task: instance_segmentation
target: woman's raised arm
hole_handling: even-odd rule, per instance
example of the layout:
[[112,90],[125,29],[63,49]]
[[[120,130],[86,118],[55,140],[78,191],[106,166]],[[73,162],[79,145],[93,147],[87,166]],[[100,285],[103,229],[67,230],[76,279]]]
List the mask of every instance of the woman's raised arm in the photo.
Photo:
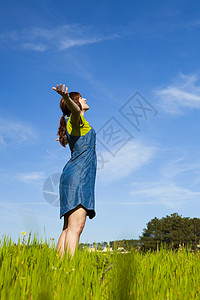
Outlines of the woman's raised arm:
[[56,91],[56,92],[62,96],[70,110],[71,110],[72,114],[77,115],[77,114],[80,115],[80,111],[81,111],[78,105],[70,98],[68,92],[68,88],[66,87],[65,89],[65,85],[59,84],[61,85],[57,85],[56,88],[54,87],[51,88]]

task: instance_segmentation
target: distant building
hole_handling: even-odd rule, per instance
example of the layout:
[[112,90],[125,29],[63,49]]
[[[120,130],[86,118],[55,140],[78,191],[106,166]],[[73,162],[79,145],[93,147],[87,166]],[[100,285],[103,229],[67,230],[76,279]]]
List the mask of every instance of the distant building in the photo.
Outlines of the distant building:
[[91,252],[95,252],[95,248],[93,247],[88,247],[88,251]]
[[102,252],[106,252],[109,251],[113,252],[113,249],[109,247],[104,247],[104,250],[103,248]]

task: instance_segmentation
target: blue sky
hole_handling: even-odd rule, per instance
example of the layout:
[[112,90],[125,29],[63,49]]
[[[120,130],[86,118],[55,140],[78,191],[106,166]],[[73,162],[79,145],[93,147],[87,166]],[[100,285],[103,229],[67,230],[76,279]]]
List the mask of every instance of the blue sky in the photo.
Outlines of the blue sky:
[[[56,180],[70,157],[70,150],[62,148],[56,140],[56,135],[61,114],[59,107],[59,96],[50,88],[58,83],[64,83],[69,87],[69,91],[78,91],[85,97],[90,108],[84,116],[97,132],[97,144],[98,166],[95,191],[96,197],[96,216],[93,220],[88,219],[80,242],[107,241],[118,239],[134,239],[139,237],[148,222],[155,217],[160,218],[175,212],[187,217],[200,217],[200,159],[199,155],[200,71],[200,49],[199,36],[200,30],[199,1],[60,1],[0,1],[1,100],[0,113],[0,151],[1,163],[0,188],[1,192],[0,203],[0,235],[9,234],[15,241],[22,232],[38,232],[40,236],[44,236],[44,227],[47,236],[53,238],[57,241],[63,227],[63,220],[59,218],[59,208],[56,201],[53,205],[49,203],[57,198],[58,187]],[[52,189],[49,182],[55,179]]]

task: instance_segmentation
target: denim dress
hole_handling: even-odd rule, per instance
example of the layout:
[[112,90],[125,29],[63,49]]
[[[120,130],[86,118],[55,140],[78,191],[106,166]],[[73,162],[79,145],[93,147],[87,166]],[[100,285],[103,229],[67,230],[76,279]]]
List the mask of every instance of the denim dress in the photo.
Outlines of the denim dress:
[[97,159],[95,146],[96,144],[96,133],[93,127],[88,123],[84,117],[80,114],[81,119],[83,124],[79,125],[72,123],[70,116],[67,121],[66,131],[68,144],[70,148],[71,152],[71,157],[64,167],[60,179],[59,191],[60,193],[60,220],[62,216],[78,206],[79,204],[83,205],[86,210],[89,217],[91,219],[96,215],[95,210],[95,184],[97,164]]

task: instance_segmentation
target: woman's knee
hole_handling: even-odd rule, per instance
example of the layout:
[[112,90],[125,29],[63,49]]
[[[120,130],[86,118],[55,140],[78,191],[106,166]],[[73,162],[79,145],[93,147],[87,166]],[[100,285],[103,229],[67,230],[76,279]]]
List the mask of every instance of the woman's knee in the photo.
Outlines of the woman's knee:
[[85,225],[85,221],[83,221],[78,224],[77,225],[77,233],[80,234],[81,234],[83,230]]
[[74,234],[81,234],[85,225],[85,221],[83,220],[84,221],[70,222],[69,222],[68,226],[68,230],[72,231]]
[[77,234],[81,234],[85,225],[87,213],[85,209],[81,208],[78,208],[75,212],[70,215],[68,219],[68,229],[72,230],[73,232]]

